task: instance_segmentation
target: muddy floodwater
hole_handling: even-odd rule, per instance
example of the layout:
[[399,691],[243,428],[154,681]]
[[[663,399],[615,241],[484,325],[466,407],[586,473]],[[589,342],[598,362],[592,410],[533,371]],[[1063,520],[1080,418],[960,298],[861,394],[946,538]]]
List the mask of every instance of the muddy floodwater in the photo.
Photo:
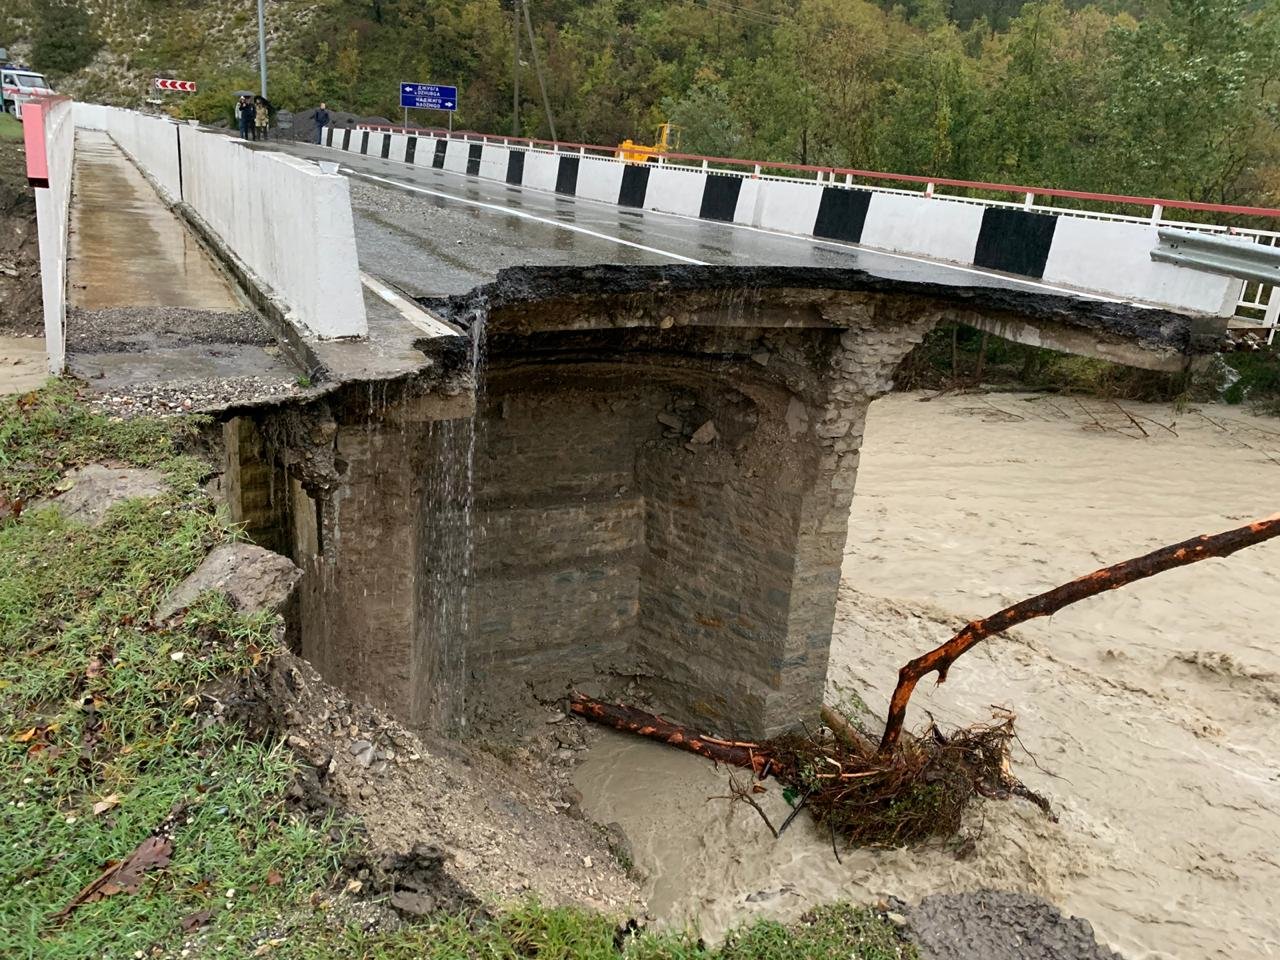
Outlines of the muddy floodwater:
[[[1271,542],[1224,560],[1210,560],[1089,600],[980,646],[958,662],[944,687],[924,682],[913,700],[913,726],[931,714],[945,726],[988,719],[994,703],[1016,712],[1021,739],[1036,760],[1015,756],[1015,771],[1061,812],[1057,825],[1023,802],[981,802],[970,813],[965,847],[832,853],[831,839],[803,819],[775,842],[751,810],[709,797],[726,794],[728,772],[690,755],[603,731],[576,775],[590,816],[627,832],[654,914],[668,921],[695,921],[710,935],[753,915],[793,917],[814,902],[993,888],[1031,891],[1092,922],[1099,939],[1130,958],[1280,957],[1280,543]],[[1192,408],[1015,395],[952,395],[924,402],[918,393],[876,400],[869,414],[836,618],[827,699],[836,703],[854,693],[879,715],[901,663],[945,640],[962,623],[1099,567],[1193,535],[1232,527],[1280,510],[1280,421],[1210,404]],[[764,803],[777,824],[787,808],[772,785]]]

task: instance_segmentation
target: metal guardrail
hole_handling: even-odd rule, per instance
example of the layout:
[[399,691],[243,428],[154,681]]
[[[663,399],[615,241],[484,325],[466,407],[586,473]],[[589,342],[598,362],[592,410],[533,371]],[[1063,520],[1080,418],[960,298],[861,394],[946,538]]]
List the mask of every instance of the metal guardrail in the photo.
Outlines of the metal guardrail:
[[1149,253],[1152,260],[1248,281],[1274,285],[1280,282],[1280,249],[1251,242],[1241,242],[1209,234],[1160,228],[1158,232],[1159,244]]
[[1158,233],[1159,243],[1150,253],[1151,260],[1244,280],[1245,286],[1240,299],[1252,312],[1263,311],[1263,317],[1245,317],[1237,308],[1237,318],[1247,325],[1255,325],[1265,331],[1268,345],[1273,342],[1280,319],[1280,248],[1254,239],[1232,239],[1207,233],[1159,228]]

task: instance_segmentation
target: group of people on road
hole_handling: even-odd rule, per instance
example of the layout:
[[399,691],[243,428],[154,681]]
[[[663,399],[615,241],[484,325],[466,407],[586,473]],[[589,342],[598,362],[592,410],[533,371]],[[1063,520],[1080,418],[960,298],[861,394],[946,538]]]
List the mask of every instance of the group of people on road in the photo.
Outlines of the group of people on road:
[[235,115],[241,139],[267,140],[272,105],[262,96],[241,95],[235,107]]
[[[271,117],[274,112],[272,104],[262,96],[255,96],[248,94],[240,94],[235,105],[234,114],[240,137],[247,140],[267,140]],[[322,142],[323,130],[331,124],[331,117],[326,103],[322,102],[314,112],[314,136],[316,144]]]

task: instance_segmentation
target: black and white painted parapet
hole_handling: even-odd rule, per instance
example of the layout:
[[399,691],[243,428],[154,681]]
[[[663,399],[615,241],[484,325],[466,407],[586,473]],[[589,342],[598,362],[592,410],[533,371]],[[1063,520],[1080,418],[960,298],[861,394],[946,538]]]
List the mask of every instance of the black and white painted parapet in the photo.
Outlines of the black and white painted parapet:
[[913,192],[867,188],[838,182],[730,172],[658,162],[638,164],[584,152],[365,129],[327,129],[325,144],[341,150],[612,204],[799,235],[1016,275],[1111,297],[1226,318],[1235,311],[1242,282],[1150,261],[1150,250],[1157,245],[1157,227],[1140,221],[1099,219],[1083,213],[1044,213],[1006,204],[927,196]]

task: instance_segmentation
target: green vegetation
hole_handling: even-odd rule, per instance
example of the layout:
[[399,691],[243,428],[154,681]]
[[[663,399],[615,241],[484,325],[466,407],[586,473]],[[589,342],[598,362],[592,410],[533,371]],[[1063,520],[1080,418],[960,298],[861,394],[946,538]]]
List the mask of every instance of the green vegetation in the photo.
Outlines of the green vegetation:
[[929,332],[901,364],[895,376],[896,388],[933,390],[982,385],[1090,396],[1106,399],[1160,402],[1221,401],[1232,404],[1248,403],[1256,412],[1280,416],[1280,357],[1274,348],[1235,351],[1214,356],[1208,368],[1193,375],[1142,370],[1102,360],[1075,356],[1006,341],[961,324],[945,324]]
[[[619,960],[774,960],[918,960],[918,951],[900,938],[895,928],[872,911],[843,904],[814,909],[792,925],[763,920],[730,933],[722,945],[709,949],[691,934],[639,934],[619,939],[617,925],[608,918],[578,910],[545,908],[530,902],[489,923],[470,925],[459,918],[450,918],[381,936],[347,935],[341,955],[369,957],[379,960],[518,960]],[[334,956],[332,942],[285,954],[307,959]]]
[[[233,537],[199,486],[207,467],[181,449],[199,428],[191,418],[120,420],[94,413],[78,399],[73,383],[54,381],[38,392],[0,400],[0,838],[0,956],[65,958],[175,955],[184,946],[192,956],[269,956],[313,960],[344,957],[503,960],[592,960],[618,957],[615,918],[528,902],[492,919],[448,915],[371,934],[340,910],[345,883],[337,864],[355,842],[330,836],[339,823],[317,822],[289,809],[283,800],[297,765],[288,749],[212,709],[278,650],[274,618],[239,614],[221,597],[208,595],[175,622],[160,626],[150,622],[163,595],[197,565],[210,547]],[[707,949],[688,933],[638,934],[625,940],[622,955],[633,960],[796,960],[916,958],[892,925],[870,911],[839,905],[817,909],[794,925],[761,922],[734,932],[719,948]],[[36,508],[32,500],[55,492],[67,467],[95,460],[158,468],[169,478],[165,496],[117,504],[97,528],[69,522],[54,507]],[[173,848],[122,890],[101,899],[77,896],[114,861],[125,861],[162,827]]]
[[1272,350],[1261,350],[1254,352],[1238,352],[1226,355],[1222,358],[1234,378],[1223,392],[1222,399],[1231,404],[1248,403],[1260,412],[1280,416],[1280,357]]
[[1014,343],[961,324],[944,324],[929,332],[901,364],[894,379],[898,389],[935,389],[982,384],[1119,399],[1171,401],[1185,397],[1195,386],[1185,374],[1148,371],[1117,364]]
[[65,0],[35,0],[33,7],[35,29],[32,55],[34,62],[54,77],[64,76],[86,66],[102,44],[93,31],[89,16],[82,4]]
[[[149,620],[165,591],[196,566],[210,547],[230,536],[199,488],[197,462],[176,452],[176,443],[192,430],[188,421],[113,421],[90,412],[75,400],[70,384],[59,384],[0,406],[0,491],[11,501],[51,491],[61,466],[98,458],[162,468],[173,486],[167,497],[118,505],[96,529],[64,521],[56,509],[31,509],[0,527],[0,794],[5,800],[0,819],[0,956],[80,957],[172,940],[182,918],[206,906],[215,909],[220,939],[242,943],[278,911],[282,897],[266,883],[271,869],[303,886],[322,884],[332,857],[310,827],[285,813],[281,797],[294,769],[290,756],[273,743],[254,742],[233,724],[210,723],[198,692],[211,681],[246,673],[274,644],[272,622],[236,615],[222,599],[210,597],[170,629],[153,629]],[[124,893],[80,907],[61,923],[50,920],[112,860],[121,860],[166,820],[175,804],[186,806],[174,829],[172,861],[135,895]]]
[[41,390],[5,400],[5,415],[0,418],[0,496],[25,499],[49,493],[54,482],[70,467],[101,460],[123,461],[138,466],[166,469],[181,487],[192,484],[194,475],[207,468],[196,459],[175,454],[175,445],[194,436],[199,422],[193,419],[177,420],[150,419],[114,420],[94,412],[78,400],[76,387],[72,381],[54,380]]
[[23,137],[23,130],[21,122],[8,113],[0,114],[0,141],[21,141]]

